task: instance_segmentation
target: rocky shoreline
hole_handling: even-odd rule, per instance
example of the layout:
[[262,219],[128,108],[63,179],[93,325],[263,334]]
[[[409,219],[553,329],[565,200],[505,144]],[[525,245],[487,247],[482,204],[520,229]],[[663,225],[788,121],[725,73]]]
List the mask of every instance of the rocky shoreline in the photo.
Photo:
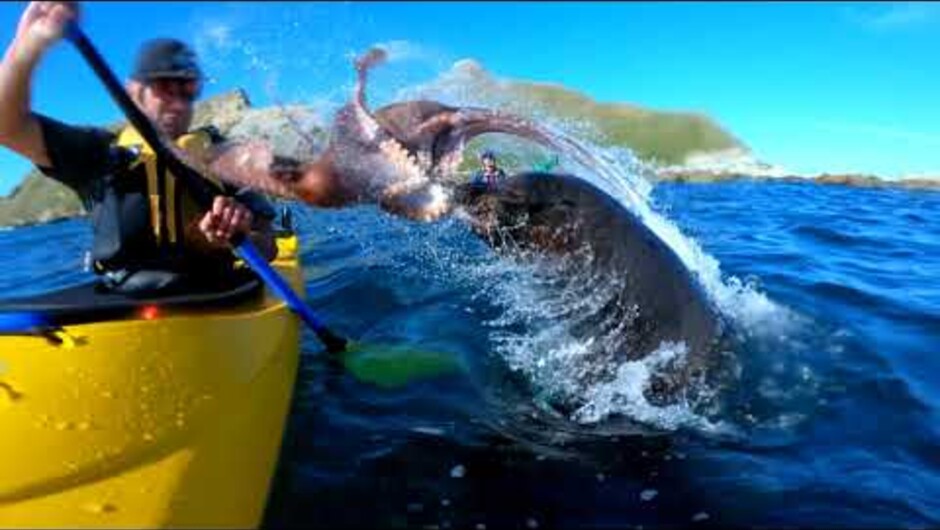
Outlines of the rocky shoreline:
[[683,164],[654,166],[652,174],[656,182],[711,183],[741,180],[777,182],[797,182],[827,185],[839,185],[870,188],[940,189],[940,175],[911,177],[899,179],[889,179],[870,174],[836,173],[824,173],[816,175],[800,175],[792,173],[782,167],[758,160],[745,148],[734,148],[729,150],[689,154]]
[[765,182],[793,182],[826,185],[838,185],[867,188],[887,188],[940,190],[940,176],[936,177],[910,178],[895,180],[884,179],[874,175],[854,174],[833,174],[825,173],[814,176],[784,175],[779,176],[747,174],[739,172],[731,172],[692,170],[685,171],[672,169],[668,171],[660,171],[654,172],[654,179],[658,182],[666,182],[704,184],[743,180]]

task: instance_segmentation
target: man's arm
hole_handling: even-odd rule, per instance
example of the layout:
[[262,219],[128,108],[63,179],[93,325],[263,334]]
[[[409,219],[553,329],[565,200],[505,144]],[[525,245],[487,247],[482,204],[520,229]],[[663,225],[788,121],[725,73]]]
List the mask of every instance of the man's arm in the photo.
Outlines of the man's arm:
[[35,115],[48,161],[47,165],[36,164],[44,175],[65,184],[83,196],[88,187],[95,178],[114,170],[121,160],[113,144],[116,135],[105,129],[97,127],[83,127],[69,125],[36,113]]
[[66,23],[77,17],[78,9],[76,3],[58,2],[31,2],[21,17],[15,37],[7,49],[0,66],[0,122],[0,143],[34,162],[38,166],[47,167],[51,165],[38,119],[32,112],[30,99],[31,81],[37,65],[45,51],[61,38]]

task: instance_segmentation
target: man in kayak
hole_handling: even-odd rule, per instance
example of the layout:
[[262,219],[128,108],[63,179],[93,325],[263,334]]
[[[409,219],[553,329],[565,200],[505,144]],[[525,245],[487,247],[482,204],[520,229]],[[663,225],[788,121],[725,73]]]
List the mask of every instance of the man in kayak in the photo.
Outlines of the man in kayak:
[[[31,160],[44,174],[73,188],[92,215],[94,238],[91,254],[95,271],[102,276],[102,284],[112,291],[132,294],[177,292],[183,290],[219,287],[229,284],[235,270],[229,241],[236,235],[247,235],[268,260],[276,254],[271,222],[275,211],[262,196],[247,190],[237,190],[207,177],[219,191],[209,211],[201,212],[192,198],[130,125],[115,133],[104,128],[71,126],[35,112],[30,108],[30,83],[42,55],[62,37],[65,25],[78,16],[78,5],[70,2],[30,2],[20,20],[16,34],[0,64],[0,143]],[[194,105],[204,78],[192,50],[179,40],[157,38],[142,45],[126,88],[133,100],[183,159],[202,172],[223,138],[211,127],[190,131]]]
[[470,183],[472,188],[479,190],[493,191],[506,177],[505,172],[497,166],[495,154],[492,151],[486,150],[480,156],[482,167],[474,173]]

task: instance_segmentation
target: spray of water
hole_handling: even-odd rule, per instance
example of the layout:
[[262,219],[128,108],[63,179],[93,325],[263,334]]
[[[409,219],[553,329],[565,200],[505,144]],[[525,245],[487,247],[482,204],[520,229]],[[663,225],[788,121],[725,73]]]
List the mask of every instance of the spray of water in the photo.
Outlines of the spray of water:
[[[658,372],[671,363],[681,363],[686,352],[686,344],[662,344],[647,358],[629,360],[601,354],[615,345],[630,322],[605,322],[603,317],[613,299],[618,278],[592,278],[567,270],[561,275],[549,262],[528,262],[513,281],[488,286],[488,294],[502,309],[500,316],[490,322],[495,349],[513,370],[526,374],[541,402],[567,404],[570,418],[581,423],[595,423],[617,414],[670,431],[682,426],[715,431],[725,428],[703,417],[704,403],[715,394],[700,388],[696,400],[661,406],[649,402],[643,393]],[[498,90],[448,90],[438,85],[410,95],[429,96],[453,105],[490,106],[513,112],[527,112],[547,134],[545,143],[557,149],[562,161],[560,170],[586,180],[620,202],[667,244],[696,278],[719,311],[748,335],[780,334],[796,317],[770,300],[754,286],[733,277],[723,280],[718,261],[658,211],[651,197],[653,187],[646,177],[654,171],[627,149],[600,145],[603,137],[588,123],[576,120],[562,120],[519,103]],[[578,333],[586,323],[594,327],[593,334]],[[449,86],[467,87],[467,79]],[[574,277],[578,280],[565,283],[564,278]]]

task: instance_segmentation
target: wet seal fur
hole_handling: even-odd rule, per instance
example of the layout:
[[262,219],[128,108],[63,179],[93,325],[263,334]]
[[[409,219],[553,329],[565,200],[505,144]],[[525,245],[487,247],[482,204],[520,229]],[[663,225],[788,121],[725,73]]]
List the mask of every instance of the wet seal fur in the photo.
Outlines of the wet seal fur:
[[532,256],[550,256],[568,261],[566,270],[611,291],[597,319],[587,320],[582,333],[602,335],[607,331],[613,332],[599,355],[620,361],[644,358],[666,344],[685,344],[685,360],[653,376],[647,397],[657,403],[673,402],[694,380],[704,375],[714,351],[722,342],[725,327],[722,319],[701,286],[673,251],[631,212],[592,184],[570,175],[538,172],[514,174],[495,190],[481,191],[468,186],[459,187],[454,200],[464,207],[473,230],[498,252],[507,257],[524,260]]

